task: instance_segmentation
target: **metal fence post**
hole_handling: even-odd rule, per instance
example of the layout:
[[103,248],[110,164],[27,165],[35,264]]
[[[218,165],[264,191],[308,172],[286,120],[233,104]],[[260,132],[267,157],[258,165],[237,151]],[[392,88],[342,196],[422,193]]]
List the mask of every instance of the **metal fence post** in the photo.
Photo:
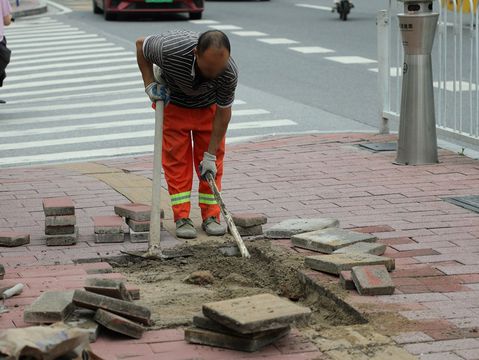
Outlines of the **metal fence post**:
[[380,10],[377,14],[376,20],[378,45],[378,86],[380,94],[380,102],[379,117],[380,121],[379,126],[379,134],[389,134],[389,126],[388,119],[386,114],[390,109],[390,47],[389,49],[390,29],[389,12],[386,10]]

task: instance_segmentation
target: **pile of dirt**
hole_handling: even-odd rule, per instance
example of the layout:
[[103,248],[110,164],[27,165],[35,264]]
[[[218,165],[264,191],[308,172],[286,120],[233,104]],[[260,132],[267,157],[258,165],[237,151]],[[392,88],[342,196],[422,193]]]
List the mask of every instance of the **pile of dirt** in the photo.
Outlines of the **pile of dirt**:
[[[141,303],[151,309],[155,323],[154,328],[169,328],[191,324],[192,317],[201,311],[202,303],[264,293],[276,294],[304,304],[314,311],[310,325],[317,327],[351,324],[355,321],[331,300],[306,290],[299,281],[298,271],[303,269],[304,258],[272,245],[270,241],[258,241],[247,245],[251,255],[250,259],[234,256],[227,256],[220,252],[218,244],[187,245],[187,251],[191,253],[191,257],[160,261],[136,259],[130,258],[123,264],[114,264],[115,270],[124,274],[129,282],[140,286],[142,299]],[[209,272],[214,278],[201,286],[186,281],[193,272]]]

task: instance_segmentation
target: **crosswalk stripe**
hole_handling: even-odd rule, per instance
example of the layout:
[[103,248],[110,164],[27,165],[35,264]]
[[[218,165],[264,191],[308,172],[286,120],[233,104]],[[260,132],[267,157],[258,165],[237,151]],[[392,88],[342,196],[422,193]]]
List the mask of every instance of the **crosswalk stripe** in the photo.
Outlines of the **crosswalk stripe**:
[[31,29],[29,30],[41,28],[47,26],[54,26],[61,25],[65,24],[56,20],[52,20],[50,21],[45,21],[37,23],[37,24],[25,22],[24,21],[20,22],[16,22],[7,30],[11,31],[15,31],[17,29]]
[[54,63],[72,60],[83,60],[87,59],[119,57],[120,56],[127,56],[131,57],[134,56],[134,52],[125,51],[121,51],[121,49],[117,52],[112,52],[108,51],[107,53],[96,53],[83,55],[71,56],[60,57],[39,59],[37,58],[30,60],[19,61],[16,59],[9,67],[10,71],[21,65],[35,64],[48,63]]
[[88,82],[93,82],[105,80],[110,80],[122,78],[133,77],[140,78],[139,72],[134,72],[130,73],[122,73],[107,75],[87,77],[82,77],[62,79],[52,80],[47,81],[43,80],[34,82],[30,81],[19,83],[12,83],[10,84],[7,80],[8,88],[9,90],[14,89],[28,88],[39,87],[44,87],[52,85],[69,84],[81,83]]
[[234,31],[231,33],[239,36],[248,37],[250,37],[267,36],[268,34],[262,32],[256,31]]
[[92,38],[88,39],[83,39],[72,41],[66,40],[68,41],[58,41],[52,42],[36,43],[18,44],[20,45],[14,44],[9,44],[9,46],[12,50],[24,48],[41,48],[42,51],[45,51],[45,49],[41,47],[46,46],[53,46],[50,48],[57,48],[61,47],[57,45],[68,45],[84,43],[97,42],[106,42],[106,38],[94,38],[98,36],[99,35],[93,34],[93,38]]
[[6,31],[6,35],[9,39],[14,37],[16,38],[32,36],[49,36],[54,35],[58,33],[73,32],[80,31],[79,28],[68,26],[60,26],[62,27],[58,27],[51,29],[34,31],[36,32],[33,35],[31,31],[14,32]]
[[[78,59],[90,57],[105,56],[104,52],[113,53],[116,51],[124,51],[129,54],[133,54],[133,52],[125,51],[124,47],[105,47],[101,46],[103,47],[84,50],[80,50],[57,52],[50,52],[46,54],[35,54],[35,58],[33,60],[31,55],[17,55],[17,51],[12,54],[12,62],[17,63],[30,63],[49,62],[67,60]],[[10,64],[9,67],[14,65],[15,64]],[[22,61],[18,60],[29,59]],[[65,56],[67,53],[69,56]],[[75,55],[77,56],[70,56]]]
[[136,58],[129,56],[124,56],[119,58],[113,59],[112,58],[100,60],[95,60],[79,62],[66,62],[58,64],[56,63],[51,64],[34,66],[18,67],[14,67],[8,72],[13,73],[28,71],[35,71],[49,69],[56,69],[82,66],[93,65],[108,64],[126,62],[136,62]]
[[[60,35],[56,33],[52,34],[44,34],[35,32],[34,34],[9,35],[8,38],[9,41],[27,39],[31,39],[31,40],[39,38],[40,39],[51,39],[59,36]],[[85,31],[76,30],[70,29],[66,30],[62,30],[61,33],[62,36],[68,36],[66,35],[72,36],[77,35],[86,34]]]
[[319,10],[326,11],[330,12],[332,7],[322,6],[318,5],[304,4],[294,4],[298,7],[301,7],[314,9]]
[[74,27],[60,23],[56,23],[58,24],[53,24],[37,27],[31,28],[33,27],[27,27],[18,29],[16,28],[11,28],[6,30],[6,34],[25,34],[32,33],[32,31],[40,31],[45,32],[52,31],[50,32],[60,31],[66,29],[70,29]]
[[208,27],[215,29],[224,31],[229,30],[242,30],[242,27],[237,26],[233,25],[209,25]]
[[326,57],[325,59],[343,64],[366,64],[377,63],[377,61],[372,59],[364,58],[366,57],[354,56],[335,56],[333,57]]
[[16,47],[20,46],[17,44],[27,44],[31,46],[41,46],[50,42],[54,41],[54,43],[58,43],[57,40],[69,40],[68,43],[75,43],[79,39],[85,39],[96,38],[99,36],[96,34],[82,34],[78,35],[64,36],[59,36],[51,37],[43,39],[33,39],[29,38],[13,40],[8,44],[15,45]]
[[[92,53],[95,52],[99,48],[104,48],[106,49],[112,47],[114,44],[110,42],[105,42],[104,39],[95,39],[95,41],[99,41],[99,43],[94,43],[79,45],[78,44],[65,46],[55,47],[36,48],[30,49],[18,49],[12,54],[12,58],[18,54],[29,54],[30,58],[34,56],[45,57],[52,56],[53,51],[71,50],[75,50],[71,52],[67,51],[62,52],[65,54],[77,53],[76,51],[79,49],[89,49],[81,51]],[[40,54],[35,54],[39,52]]]
[[261,38],[256,40],[258,41],[273,45],[286,44],[296,44],[300,42],[293,40],[285,38]]
[[[0,144],[0,151],[21,149],[34,148],[38,148],[52,146],[76,144],[127,139],[133,139],[145,137],[154,137],[154,129],[139,131],[115,133],[113,134],[97,135],[44,140],[23,142],[17,143]],[[286,120],[271,120],[239,123],[237,124],[230,124],[229,130],[252,129],[277,127],[298,125],[293,121],[285,119]],[[154,118],[146,120],[135,121],[129,122],[136,126],[141,125],[154,125]]]
[[203,19],[205,20],[190,20],[189,22],[193,24],[204,25],[217,24],[218,22],[219,21],[211,20]]
[[335,51],[333,50],[317,46],[305,46],[301,47],[291,47],[288,49],[295,51],[305,54],[309,54],[334,53]]
[[25,75],[15,76],[15,81],[24,80],[39,79],[44,78],[65,76],[86,74],[91,73],[99,73],[111,71],[134,69],[138,69],[138,64],[129,64],[127,65],[122,65],[103,67],[99,67],[83,69],[72,70],[58,71],[45,72]]
[[246,109],[242,110],[233,110],[233,115],[238,116],[249,116],[258,115],[269,114],[270,112],[266,110],[262,109]]

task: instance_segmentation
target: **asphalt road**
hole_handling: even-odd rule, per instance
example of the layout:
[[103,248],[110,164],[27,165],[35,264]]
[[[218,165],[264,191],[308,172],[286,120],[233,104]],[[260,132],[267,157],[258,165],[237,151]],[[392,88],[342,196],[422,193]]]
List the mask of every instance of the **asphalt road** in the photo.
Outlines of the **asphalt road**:
[[115,21],[105,21],[102,16],[93,14],[90,1],[57,0],[68,9],[52,8],[45,16],[18,20],[6,33],[13,52],[8,77],[0,94],[8,103],[0,108],[0,167],[133,154],[151,151],[153,140],[153,114],[144,95],[134,57],[134,42],[137,37],[178,28],[201,32],[213,27],[224,29],[231,39],[234,57],[240,68],[240,81],[234,115],[228,137],[231,142],[244,141],[256,136],[324,131],[375,131],[378,118],[377,74],[371,70],[377,67],[375,15],[378,10],[387,6],[385,1],[358,2],[345,23],[329,11],[330,1],[274,0],[267,2],[243,1],[208,1],[202,22],[191,22],[184,16],[163,16],[152,18],[121,17]]

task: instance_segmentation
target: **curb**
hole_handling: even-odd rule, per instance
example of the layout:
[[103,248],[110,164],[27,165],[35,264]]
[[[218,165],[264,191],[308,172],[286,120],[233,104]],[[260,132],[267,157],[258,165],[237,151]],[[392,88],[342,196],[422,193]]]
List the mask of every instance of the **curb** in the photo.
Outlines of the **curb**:
[[47,12],[48,8],[46,2],[42,0],[40,0],[37,6],[21,10],[16,10],[18,11],[13,10],[16,9],[13,7],[12,11],[12,15],[14,18],[18,18],[36,15],[42,14]]

